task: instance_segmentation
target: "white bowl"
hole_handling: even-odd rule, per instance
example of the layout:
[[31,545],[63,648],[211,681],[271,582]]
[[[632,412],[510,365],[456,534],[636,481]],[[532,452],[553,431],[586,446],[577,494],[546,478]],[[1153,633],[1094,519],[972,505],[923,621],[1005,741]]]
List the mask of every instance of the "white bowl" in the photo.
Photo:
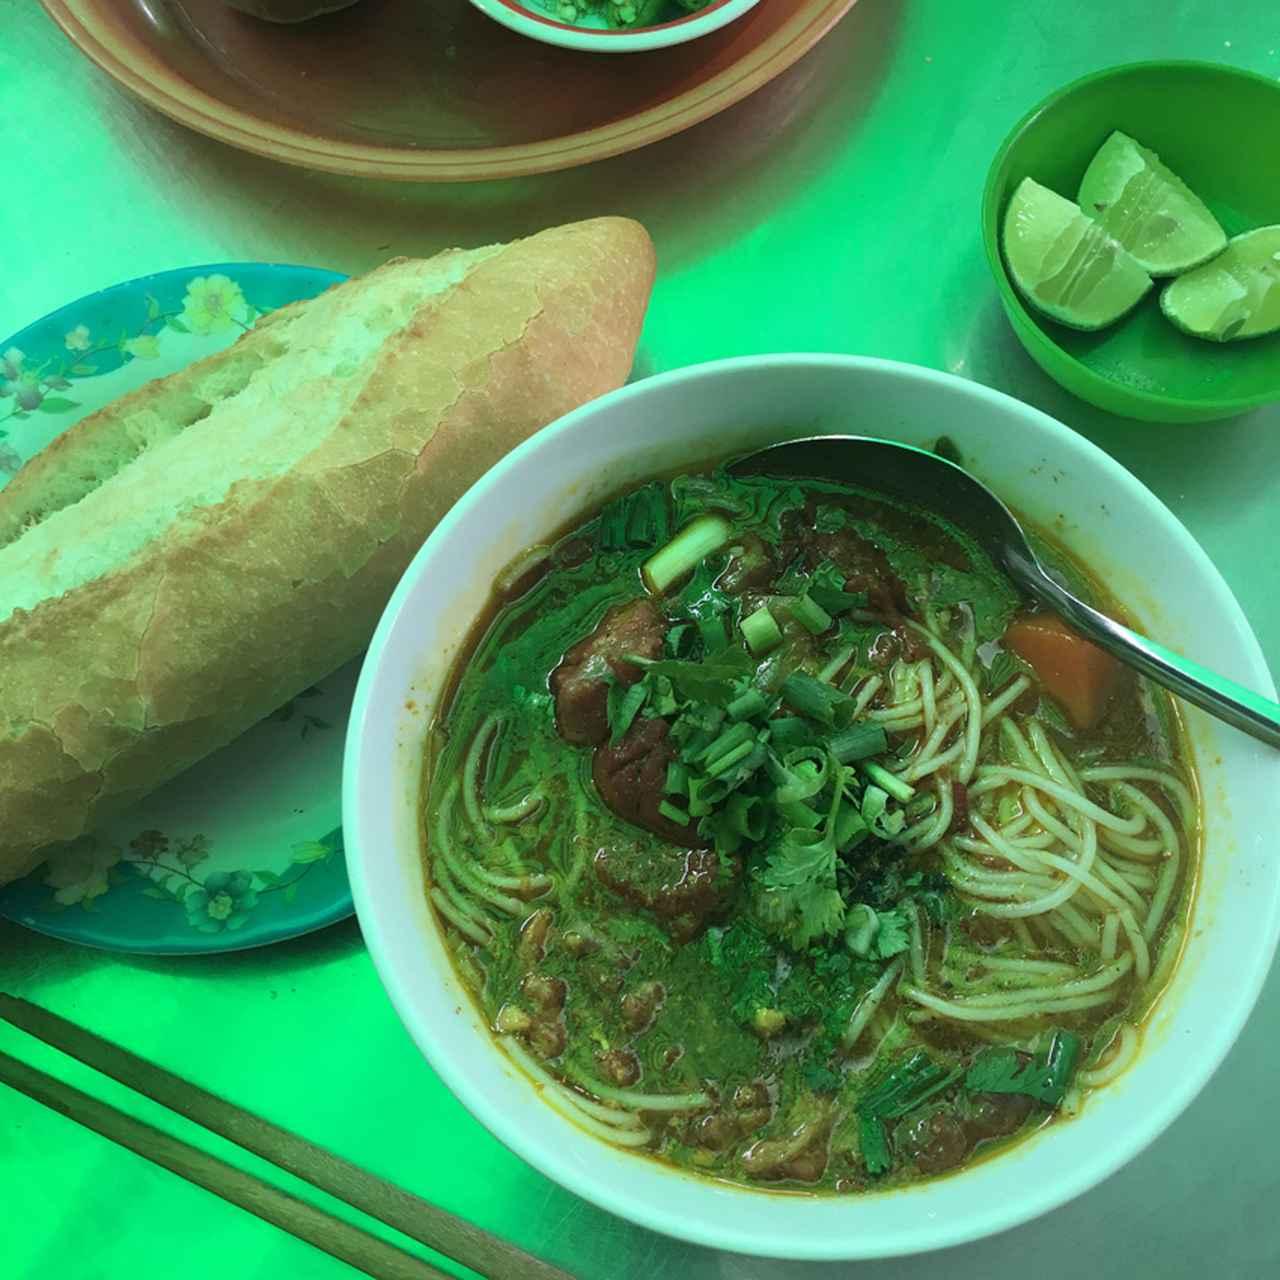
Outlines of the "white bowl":
[[537,40],[567,48],[606,53],[642,52],[681,44],[717,30],[738,18],[754,7],[760,0],[714,0],[704,9],[667,22],[632,30],[609,30],[580,27],[556,20],[549,12],[542,12],[534,0],[470,0],[474,6],[506,27]]
[[452,510],[416,557],[386,610],[366,659],[351,718],[345,766],[344,809],[349,869],[364,937],[399,1015],[430,1063],[465,1106],[515,1153],[572,1191],[643,1226],[717,1248],[800,1259],[861,1259],[923,1251],[974,1239],[1021,1223],[1087,1190],[1137,1154],[1184,1109],[1222,1061],[1254,1005],[1280,933],[1280,865],[1273,838],[1280,825],[1280,755],[1193,711],[1187,716],[1205,801],[1206,857],[1185,955],[1148,1029],[1139,1061],[1117,1082],[1089,1099],[1083,1114],[959,1175],[884,1195],[808,1197],[742,1190],[691,1177],[603,1145],[539,1102],[532,1084],[500,1053],[454,972],[425,902],[417,817],[423,737],[446,675],[498,572],[516,555],[617,489],[666,468],[714,460],[787,436],[849,430],[924,445],[948,434],[973,472],[1088,562],[1155,638],[1262,692],[1275,693],[1259,646],[1223,579],[1170,511],[1116,462],[1065,426],[1002,394],[948,375],[893,362],[840,356],[794,355],[719,361],[642,381],[580,409],[533,437],[488,473]]

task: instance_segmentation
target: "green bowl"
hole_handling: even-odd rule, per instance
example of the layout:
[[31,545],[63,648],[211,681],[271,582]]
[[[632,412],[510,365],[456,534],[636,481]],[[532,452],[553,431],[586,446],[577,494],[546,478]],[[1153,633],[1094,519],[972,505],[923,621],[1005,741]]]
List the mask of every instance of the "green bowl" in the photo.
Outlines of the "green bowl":
[[1008,318],[1021,343],[1042,369],[1073,394],[1113,414],[1155,422],[1196,422],[1229,417],[1280,398],[1280,334],[1229,344],[1212,343],[1183,334],[1164,318],[1159,307],[1160,281],[1134,312],[1111,328],[1085,333],[1059,325],[1027,308],[1009,277],[1000,248],[1000,224],[1011,192],[1028,176],[1073,200],[1089,160],[1113,129],[1120,129],[1152,149],[1206,202],[1229,235],[1280,221],[1280,81],[1233,68],[1197,61],[1135,63],[1092,74],[1052,94],[1019,122],[996,154],[984,190],[982,217],[986,253]]

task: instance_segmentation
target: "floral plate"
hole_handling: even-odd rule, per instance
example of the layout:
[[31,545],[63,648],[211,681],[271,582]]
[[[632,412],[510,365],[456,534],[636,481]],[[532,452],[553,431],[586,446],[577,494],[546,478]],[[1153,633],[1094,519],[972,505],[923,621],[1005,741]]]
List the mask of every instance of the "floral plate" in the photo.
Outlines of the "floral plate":
[[[339,920],[354,910],[344,864],[340,817],[340,777],[344,728],[358,669],[356,661],[295,699],[237,740],[85,839],[60,847],[31,875],[0,890],[0,916],[60,938],[114,950],[172,955],[238,949],[279,941]],[[164,272],[115,286],[59,309],[0,344],[0,488],[18,467],[76,421],[130,390],[227,346],[262,314],[296,300],[313,296],[343,277],[316,268],[257,264],[222,264]]]

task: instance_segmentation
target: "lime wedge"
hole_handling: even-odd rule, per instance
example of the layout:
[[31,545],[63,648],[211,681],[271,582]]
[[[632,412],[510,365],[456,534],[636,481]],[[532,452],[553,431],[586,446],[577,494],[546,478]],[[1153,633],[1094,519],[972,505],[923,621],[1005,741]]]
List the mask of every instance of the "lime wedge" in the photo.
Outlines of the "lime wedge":
[[1225,248],[1227,237],[1215,217],[1196,195],[1154,153],[1119,131],[1112,133],[1093,158],[1079,187],[1078,202],[1083,212],[1097,219],[1106,231],[1124,247],[1149,274],[1159,276],[1177,275],[1211,259]]
[[1206,264],[1174,280],[1163,290],[1161,308],[1172,323],[1191,335],[1220,342],[1257,337],[1280,330],[1280,225],[1272,225],[1244,233],[1231,239],[1224,252]]
[[1095,221],[1085,216],[1075,204],[1027,177],[1012,195],[1003,226],[1003,250],[1014,282],[1033,307],[1061,323],[1081,330],[1096,330],[1112,324],[1132,308],[1149,290],[1153,281],[1136,261]]

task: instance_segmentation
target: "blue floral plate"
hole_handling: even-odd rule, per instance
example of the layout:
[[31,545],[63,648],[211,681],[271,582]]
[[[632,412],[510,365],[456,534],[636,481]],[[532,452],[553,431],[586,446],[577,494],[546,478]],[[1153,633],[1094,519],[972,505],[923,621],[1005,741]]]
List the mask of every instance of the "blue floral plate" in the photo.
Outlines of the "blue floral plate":
[[[47,862],[24,879],[0,889],[0,915],[52,936],[108,949],[158,955],[241,949],[279,941],[337,921],[354,910],[343,858],[340,816],[341,756],[345,725],[359,665],[355,662],[291,702],[246,734],[91,836],[54,850]],[[316,268],[259,264],[220,264],[159,273],[110,288],[63,307],[0,344],[0,488],[20,465],[79,419],[132,389],[225,347],[267,311],[317,294],[344,277]]]

